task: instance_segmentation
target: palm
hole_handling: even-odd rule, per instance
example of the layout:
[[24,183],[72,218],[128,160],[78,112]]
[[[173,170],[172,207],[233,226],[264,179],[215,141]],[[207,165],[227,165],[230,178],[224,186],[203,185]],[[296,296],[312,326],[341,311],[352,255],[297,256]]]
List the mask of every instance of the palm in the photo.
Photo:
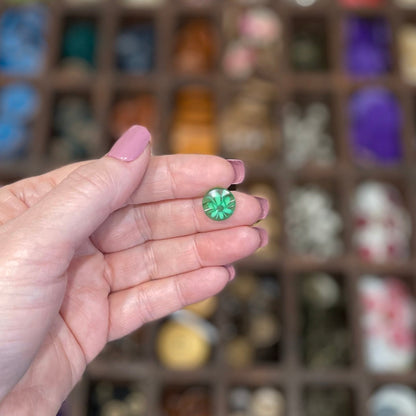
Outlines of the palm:
[[[43,378],[51,380],[56,379],[56,368],[63,370],[59,378],[71,389],[84,370],[87,363],[98,354],[105,345],[108,339],[108,320],[109,316],[108,297],[111,290],[104,277],[105,257],[93,244],[90,240],[86,240],[76,254],[66,272],[65,279],[60,279],[61,283],[52,287],[49,293],[51,301],[59,302],[63,300],[59,313],[56,317],[40,350],[25,376],[20,382],[18,388],[30,391],[26,386],[32,380],[38,378],[37,373],[41,373]],[[35,185],[35,193],[30,196],[31,203],[35,203],[49,187],[47,177],[41,177]],[[11,220],[22,214],[25,210],[9,209],[3,212],[3,223]],[[39,311],[37,305],[33,304],[34,313]],[[38,393],[37,388],[33,393],[34,401]],[[21,342],[26,343],[31,341],[22,338]],[[42,314],[37,318],[42,322]]]
[[37,372],[42,373],[42,379],[56,380],[57,368],[62,369],[60,377],[68,385],[69,391],[83,373],[86,364],[90,361],[100,352],[107,342],[108,338],[109,304],[108,297],[110,293],[110,288],[103,275],[105,259],[102,253],[88,242],[90,253],[74,259],[67,271],[67,286],[55,287],[51,297],[61,300],[62,290],[66,293],[55,322],[48,333],[48,337],[42,347],[37,357],[33,362],[28,372],[21,382],[23,388],[26,381],[37,377]]
[[92,243],[88,242],[89,249],[89,253],[75,258],[72,262],[68,270],[68,283],[63,303],[60,312],[65,324],[76,338],[83,352],[87,362],[93,359],[102,349],[108,341],[109,321],[109,296],[111,289],[104,276],[105,264],[105,257]]
[[[18,342],[22,345],[41,345],[33,361],[29,350],[25,359],[32,364],[14,390],[16,399],[29,400],[28,395],[33,394],[33,399],[56,383],[65,386],[62,399],[80,378],[86,366],[101,350],[107,341],[121,337],[136,329],[144,323],[163,316],[186,305],[210,296],[222,289],[229,279],[229,273],[223,266],[250,254],[263,243],[258,231],[248,226],[256,222],[265,212],[258,200],[236,192],[237,207],[234,215],[222,223],[210,220],[203,214],[201,197],[206,190],[216,186],[228,187],[234,179],[234,172],[228,163],[221,159],[199,156],[153,157],[140,187],[129,197],[129,204],[111,214],[99,228],[70,255],[58,245],[51,250],[34,254],[33,264],[29,268],[36,272],[30,281],[32,287],[25,287],[30,298],[31,319],[38,327],[47,329],[47,336],[42,338],[42,343],[37,343],[30,331],[20,330]],[[40,177],[18,183],[13,188],[7,204],[0,204],[0,220],[5,226],[43,198],[51,189],[62,181],[77,165],[72,165]],[[45,280],[40,304],[33,294]],[[38,329],[35,336],[43,335]]]

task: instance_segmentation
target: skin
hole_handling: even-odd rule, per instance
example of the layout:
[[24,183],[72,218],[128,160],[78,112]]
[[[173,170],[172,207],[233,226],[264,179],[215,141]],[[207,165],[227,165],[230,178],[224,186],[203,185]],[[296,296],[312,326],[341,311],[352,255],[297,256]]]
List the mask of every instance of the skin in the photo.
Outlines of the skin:
[[110,157],[90,162],[70,165],[41,176],[27,179],[0,189],[0,415],[32,415],[35,408],[37,414],[55,415],[63,401],[81,377],[88,363],[95,358],[108,341],[122,337],[150,321],[218,293],[234,276],[233,268],[224,266],[249,255],[268,242],[265,233],[252,226],[265,214],[258,199],[235,191],[237,206],[234,215],[220,223],[206,218],[201,206],[202,197],[207,190],[216,186],[227,187],[234,182],[236,173],[228,161],[214,156],[184,155],[151,157],[149,146],[136,161],[126,163]]

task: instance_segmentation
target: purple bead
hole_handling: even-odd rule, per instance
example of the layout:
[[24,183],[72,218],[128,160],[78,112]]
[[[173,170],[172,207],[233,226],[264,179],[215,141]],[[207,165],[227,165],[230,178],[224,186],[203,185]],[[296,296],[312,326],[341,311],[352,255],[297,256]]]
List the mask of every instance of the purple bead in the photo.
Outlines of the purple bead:
[[402,121],[402,116],[398,101],[394,95],[385,89],[379,88],[369,88],[359,91],[352,95],[349,105],[350,129],[350,139],[354,154],[357,159],[362,162],[374,162],[382,164],[392,164],[400,162],[402,155],[401,137]]
[[390,52],[391,34],[390,30],[385,20],[380,18],[372,18],[352,17],[346,20],[345,29],[346,44],[345,53],[345,59],[347,70],[350,74],[358,76],[371,76],[383,74],[391,68],[391,59]]

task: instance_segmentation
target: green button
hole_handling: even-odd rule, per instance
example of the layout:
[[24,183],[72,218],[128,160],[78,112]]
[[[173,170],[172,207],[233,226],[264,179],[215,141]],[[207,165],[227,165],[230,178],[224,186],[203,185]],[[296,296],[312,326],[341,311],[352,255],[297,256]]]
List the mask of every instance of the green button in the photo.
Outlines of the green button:
[[202,203],[205,214],[210,218],[216,221],[221,221],[226,219],[230,217],[234,212],[236,205],[235,197],[231,192],[226,189],[220,188],[213,188],[205,194]]

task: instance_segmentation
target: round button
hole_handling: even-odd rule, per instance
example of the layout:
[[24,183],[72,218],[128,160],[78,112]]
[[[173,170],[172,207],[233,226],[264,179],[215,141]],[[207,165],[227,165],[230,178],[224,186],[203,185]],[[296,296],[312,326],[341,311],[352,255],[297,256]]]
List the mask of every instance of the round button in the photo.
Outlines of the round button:
[[209,318],[214,315],[214,314],[218,307],[218,298],[214,296],[213,296],[197,303],[187,306],[185,309],[194,313],[199,316],[203,318]]
[[164,324],[160,329],[157,342],[157,347],[159,358],[166,367],[175,369],[186,370],[194,369],[200,367],[206,363],[210,354],[210,346],[206,338],[197,330],[189,326],[186,326],[179,323],[170,321]]
[[416,414],[416,392],[407,386],[396,384],[390,384],[392,385],[387,385],[379,389],[372,397],[370,403],[371,415],[378,416],[384,415],[389,416],[412,416]]
[[202,202],[204,211],[207,216],[212,219],[216,221],[220,221],[224,220],[228,218],[234,213],[236,205],[235,199],[232,193],[226,189],[220,188],[213,188],[205,195]]

